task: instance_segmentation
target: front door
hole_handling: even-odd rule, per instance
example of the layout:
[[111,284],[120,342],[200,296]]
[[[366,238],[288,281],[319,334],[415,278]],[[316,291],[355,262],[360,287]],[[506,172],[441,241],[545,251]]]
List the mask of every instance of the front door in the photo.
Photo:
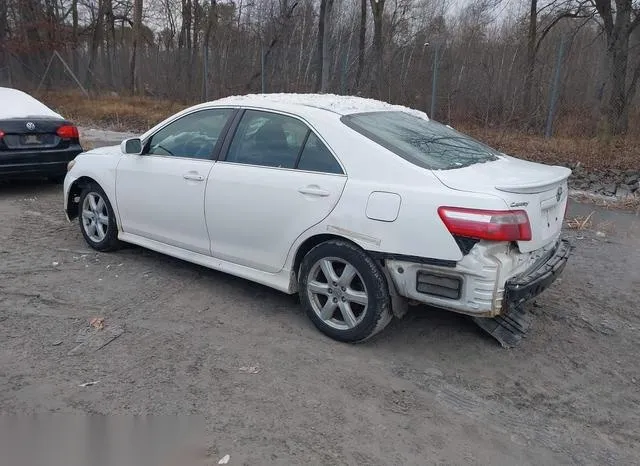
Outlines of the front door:
[[166,125],[145,141],[143,155],[123,155],[117,167],[116,180],[116,196],[122,231],[202,254],[210,255],[210,243],[204,216],[204,198],[208,176],[214,164],[213,156],[233,111],[229,109],[207,109],[188,114]]
[[242,117],[225,157],[217,163],[210,172],[205,201],[206,222],[211,238],[211,249],[213,257],[272,273],[282,270],[292,244],[303,232],[324,219],[334,208],[340,197],[347,179],[340,165],[320,138],[302,120],[282,114],[252,110],[247,110]]

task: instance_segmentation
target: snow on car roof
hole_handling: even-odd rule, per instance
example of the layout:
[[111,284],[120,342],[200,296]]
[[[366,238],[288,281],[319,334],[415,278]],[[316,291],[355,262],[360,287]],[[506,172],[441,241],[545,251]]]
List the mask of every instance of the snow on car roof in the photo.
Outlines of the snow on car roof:
[[259,105],[265,107],[302,106],[319,108],[342,115],[357,113],[379,111],[400,111],[412,114],[421,118],[428,119],[426,113],[418,110],[373,99],[354,96],[349,96],[330,94],[316,94],[274,93],[272,94],[251,94],[230,96],[216,100],[210,103],[220,104],[243,105]]
[[63,117],[49,108],[45,105],[31,96],[19,90],[11,88],[0,87],[0,119],[25,118],[33,118],[38,117],[63,119]]

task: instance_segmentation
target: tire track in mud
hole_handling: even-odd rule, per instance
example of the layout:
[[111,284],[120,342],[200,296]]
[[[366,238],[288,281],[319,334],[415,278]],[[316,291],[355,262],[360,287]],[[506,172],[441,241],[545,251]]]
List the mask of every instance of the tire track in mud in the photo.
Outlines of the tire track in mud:
[[414,384],[444,407],[475,421],[480,425],[487,425],[509,436],[513,442],[527,445],[543,446],[554,452],[562,454],[581,464],[605,464],[609,465],[636,464],[636,457],[629,455],[621,455],[612,442],[607,442],[611,445],[607,447],[602,446],[603,434],[594,429],[592,438],[584,435],[585,425],[566,418],[560,421],[529,409],[518,409],[507,404],[485,399],[471,391],[453,384],[446,382],[445,378],[431,372],[423,373],[416,371],[395,368],[391,370],[397,376]]

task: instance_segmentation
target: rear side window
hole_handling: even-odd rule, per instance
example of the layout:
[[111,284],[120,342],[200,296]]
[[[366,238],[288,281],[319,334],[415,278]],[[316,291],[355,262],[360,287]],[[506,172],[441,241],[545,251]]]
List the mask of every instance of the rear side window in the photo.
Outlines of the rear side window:
[[226,158],[228,162],[280,168],[294,168],[299,154],[302,149],[308,130],[307,126],[297,119],[280,114],[251,110],[247,110],[241,119],[230,146]]
[[314,133],[310,133],[299,160],[297,168],[301,170],[320,172],[334,174],[343,174],[342,170],[340,166],[326,146],[322,142]]
[[344,116],[340,119],[346,125],[394,153],[410,162],[427,169],[440,170],[453,169],[498,159],[498,152],[482,143],[447,126],[432,120],[426,120],[402,111],[384,111],[353,114]]
[[228,162],[268,167],[295,169],[333,174],[343,174],[342,169],[329,150],[304,122],[296,118],[276,113],[254,110],[246,110],[237,128],[225,159]]

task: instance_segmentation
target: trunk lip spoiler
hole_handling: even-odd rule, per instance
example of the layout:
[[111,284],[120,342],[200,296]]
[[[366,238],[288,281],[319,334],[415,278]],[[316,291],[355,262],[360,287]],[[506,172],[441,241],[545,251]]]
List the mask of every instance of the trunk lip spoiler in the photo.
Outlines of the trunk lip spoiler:
[[526,183],[522,183],[511,185],[496,185],[495,189],[500,191],[521,194],[532,194],[545,191],[545,188],[550,188],[555,185],[564,181],[570,176],[571,170],[567,168],[565,172],[563,169],[563,174],[553,178]]

